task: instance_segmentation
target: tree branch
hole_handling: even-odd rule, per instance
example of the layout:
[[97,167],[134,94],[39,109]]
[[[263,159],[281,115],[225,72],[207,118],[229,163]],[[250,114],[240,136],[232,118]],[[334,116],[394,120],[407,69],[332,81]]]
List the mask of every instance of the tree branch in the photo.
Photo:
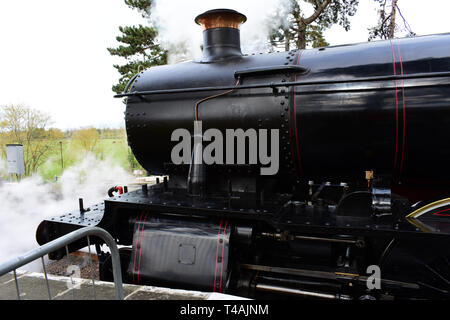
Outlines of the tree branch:
[[303,24],[308,25],[310,24],[318,18],[319,16],[325,9],[330,3],[333,0],[325,0],[311,16],[307,18],[299,18],[301,19]]

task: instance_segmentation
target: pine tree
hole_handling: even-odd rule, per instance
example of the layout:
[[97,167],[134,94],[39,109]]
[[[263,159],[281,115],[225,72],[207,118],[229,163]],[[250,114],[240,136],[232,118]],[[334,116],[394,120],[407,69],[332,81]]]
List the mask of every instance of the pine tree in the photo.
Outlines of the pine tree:
[[[274,15],[273,20],[274,20],[273,27],[269,41],[274,46],[283,46],[287,52],[293,46],[299,49],[305,49],[309,43],[313,47],[320,47],[328,45],[324,37],[323,32],[334,24],[338,24],[344,27],[347,32],[350,28],[349,17],[355,15],[359,0],[289,0],[289,7],[287,13],[278,13]],[[305,16],[303,8],[307,5],[312,5],[314,11],[310,16]]]
[[[115,38],[122,44],[115,48],[109,48],[107,49],[111,55],[122,57],[126,59],[126,64],[122,65],[114,65],[121,75],[118,83],[111,88],[116,93],[122,93],[127,84],[134,75],[152,66],[167,64],[167,51],[161,48],[156,39],[158,34],[157,29],[152,26],[147,26],[139,25],[137,26],[131,26],[119,27],[121,35]],[[143,17],[148,19],[150,15],[151,0],[124,0],[129,7],[140,12]]]

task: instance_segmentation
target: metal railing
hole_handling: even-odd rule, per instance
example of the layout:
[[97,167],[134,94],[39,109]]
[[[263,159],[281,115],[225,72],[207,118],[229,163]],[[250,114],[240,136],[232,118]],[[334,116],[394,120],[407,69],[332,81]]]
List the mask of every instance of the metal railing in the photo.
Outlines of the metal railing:
[[96,300],[95,289],[95,285],[92,260],[90,249],[90,241],[89,236],[96,236],[102,239],[110,248],[112,262],[115,291],[115,298],[122,301],[124,297],[119,252],[116,242],[108,232],[103,229],[96,227],[86,227],[72,232],[59,238],[47,243],[40,247],[29,251],[23,255],[4,263],[0,264],[0,276],[13,271],[18,299],[20,300],[21,298],[19,286],[17,279],[16,269],[33,261],[41,257],[49,298],[51,300],[51,296],[47,273],[44,261],[44,256],[65,246],[67,258],[69,255],[68,245],[73,242],[85,237],[87,238],[91,271],[91,275],[94,293],[94,297]]

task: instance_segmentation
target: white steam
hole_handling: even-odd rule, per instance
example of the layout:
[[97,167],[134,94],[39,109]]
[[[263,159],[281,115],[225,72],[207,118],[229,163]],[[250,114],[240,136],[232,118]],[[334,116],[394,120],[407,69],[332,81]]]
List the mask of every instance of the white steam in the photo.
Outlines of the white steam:
[[[23,179],[20,183],[11,183],[3,182],[0,186],[0,263],[4,262],[23,254],[28,251],[38,247],[35,237],[37,227],[42,220],[52,216],[59,215],[78,209],[78,199],[83,197],[85,207],[102,202],[107,196],[107,191],[111,186],[120,185],[125,185],[132,181],[133,177],[117,164],[109,160],[101,161],[88,154],[80,163],[65,170],[57,183],[44,183],[39,176],[35,176]],[[29,271],[40,271],[40,260],[23,268]],[[4,167],[4,161],[0,164],[0,168]]]
[[1,158],[0,159],[0,185],[2,182],[1,177],[3,176],[7,176],[7,165],[6,160],[5,160]]
[[247,22],[241,26],[241,47],[243,53],[266,52],[270,49],[268,38],[271,26],[271,19],[278,10],[285,7],[288,2],[287,0],[213,0],[209,1],[199,0],[155,0],[152,5],[150,23],[157,26],[161,43],[164,48],[169,50],[169,63],[175,63],[183,60],[198,59],[202,57],[201,47],[203,36],[201,27],[195,24],[194,20],[196,16],[208,10],[221,8],[232,9],[241,12],[247,16]]

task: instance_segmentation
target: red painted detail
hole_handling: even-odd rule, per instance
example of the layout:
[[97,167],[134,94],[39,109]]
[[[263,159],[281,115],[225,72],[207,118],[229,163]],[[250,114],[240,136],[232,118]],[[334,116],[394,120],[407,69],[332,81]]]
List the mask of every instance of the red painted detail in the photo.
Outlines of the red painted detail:
[[123,187],[119,186],[117,186],[116,185],[115,190],[119,192],[119,194],[123,194]]
[[214,282],[213,292],[215,292],[216,284],[217,268],[217,264],[219,248],[219,241],[221,228],[223,220],[220,221],[218,236],[217,238],[217,242],[216,254],[215,265]]
[[[220,287],[219,292],[222,292],[222,276],[223,272],[224,252],[225,241],[226,231],[228,223],[228,219],[225,224],[223,235],[222,240],[223,238],[222,249],[222,253],[221,258],[222,256],[221,266],[220,283]],[[216,260],[217,262],[217,259]]]
[[[450,208],[449,208],[433,213],[433,215],[438,216],[450,216],[450,212]],[[449,212],[449,213],[443,214],[441,213],[444,212]]]
[[139,278],[140,272],[140,267],[141,259],[142,247],[144,230],[145,224],[148,214],[148,212],[146,212],[143,223],[142,224],[141,236],[140,245],[139,257],[138,264],[137,281],[139,285],[140,282]]
[[[395,88],[396,108],[396,130],[395,145],[395,149],[394,166],[393,169],[395,173],[395,171],[397,166],[397,162],[398,154],[397,156],[398,148],[398,95],[397,80],[395,80]],[[392,51],[393,64],[394,72],[394,76],[398,75],[397,74],[396,69],[396,64],[394,46],[393,48],[392,40],[390,40],[390,43]]]
[[[403,112],[403,131],[402,150],[400,166],[400,174],[401,174],[403,166],[404,158],[405,147],[406,131],[406,113],[405,96],[404,81],[402,78],[402,92]],[[402,56],[400,46],[398,41],[397,40],[397,44],[400,62],[401,72],[402,77],[404,73],[403,71],[403,67]]]
[[136,244],[134,257],[133,270],[132,280],[134,284],[135,282],[135,275],[136,265],[137,247],[139,237],[139,233],[141,221],[143,216],[143,212],[141,212],[140,218],[137,229],[136,236],[136,240],[135,242]]

